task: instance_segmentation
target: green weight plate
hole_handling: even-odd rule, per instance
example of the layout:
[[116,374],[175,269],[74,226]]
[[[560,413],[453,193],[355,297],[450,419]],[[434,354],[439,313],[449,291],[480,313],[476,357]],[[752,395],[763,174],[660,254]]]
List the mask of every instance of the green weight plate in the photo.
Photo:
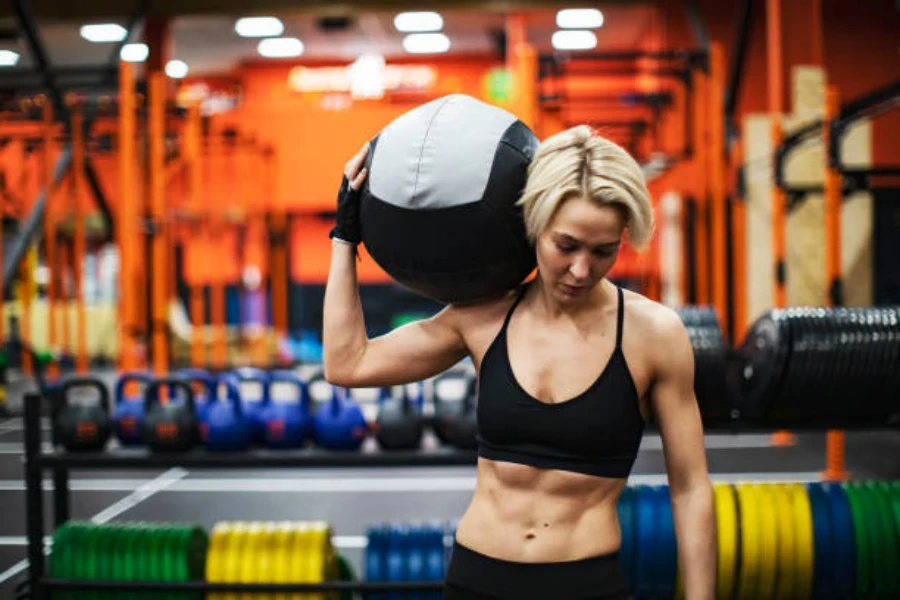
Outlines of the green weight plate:
[[884,528],[877,510],[877,505],[867,484],[860,481],[857,485],[858,492],[866,511],[866,522],[869,530],[870,538],[871,566],[872,566],[871,577],[872,587],[870,588],[876,597],[886,597],[887,579],[886,570],[895,566],[885,564],[885,554],[886,538]]
[[856,551],[856,597],[868,597],[872,590],[872,570],[871,543],[864,503],[860,497],[856,485],[851,483],[842,484],[846,492],[850,503],[853,520]]
[[[335,556],[338,573],[338,581],[356,582],[357,578],[349,561],[340,553],[336,553]],[[346,590],[348,591],[342,591],[340,597],[341,600],[355,600],[352,591]]]
[[891,492],[892,508],[896,529],[900,534],[900,482],[895,482],[889,485]]
[[[71,559],[72,541],[73,529],[67,524],[63,524],[54,532],[50,566],[51,570],[51,576],[60,579],[70,579],[72,570]],[[62,600],[68,600],[72,598],[71,592],[61,592],[56,596]]]
[[[110,524],[100,525],[97,528],[97,534],[95,542],[95,550],[97,559],[94,576],[95,580],[106,581],[114,580],[112,572],[113,562],[115,554],[114,549],[116,542],[118,530],[121,527],[117,524],[111,523]],[[93,593],[93,596],[99,600],[111,600],[115,597],[115,592],[99,590]]]
[[[98,579],[98,563],[100,559],[98,550],[101,540],[102,533],[98,527],[91,525],[83,527],[79,551],[79,555],[82,556],[82,568],[79,579],[89,581]],[[85,600],[102,600],[94,590],[86,590],[79,595]]]
[[880,579],[884,586],[884,596],[895,598],[900,594],[900,582],[898,578],[897,566],[900,565],[900,556],[898,556],[898,538],[894,523],[889,497],[879,484],[869,482],[864,485],[876,512],[879,532],[881,536],[881,542],[877,554],[881,559],[881,574]]
[[[140,524],[131,524],[126,534],[126,543],[124,553],[123,569],[125,580],[130,581],[139,581],[139,545],[142,541]],[[137,594],[133,590],[124,595],[125,600],[137,600]]]

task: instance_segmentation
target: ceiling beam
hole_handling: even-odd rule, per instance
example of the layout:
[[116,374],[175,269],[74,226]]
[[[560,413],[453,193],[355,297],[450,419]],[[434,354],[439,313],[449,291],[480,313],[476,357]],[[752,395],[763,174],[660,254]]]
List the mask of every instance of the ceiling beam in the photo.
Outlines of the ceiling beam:
[[[341,1],[319,0],[256,0],[248,6],[247,0],[150,0],[147,14],[154,16],[173,16],[219,14],[231,14],[235,15],[276,13],[281,14],[310,13],[328,15],[341,15],[400,10],[422,10],[421,0],[349,0]],[[37,18],[63,21],[104,18],[109,19],[119,19],[128,18],[136,12],[142,2],[138,0],[99,0],[83,1],[61,0],[32,0],[33,11]],[[492,12],[563,7],[596,7],[596,2],[577,0],[562,2],[558,0],[433,0],[427,4],[430,10],[472,9]],[[0,19],[15,16],[8,2],[0,3]],[[614,4],[644,4],[639,0],[615,0]]]

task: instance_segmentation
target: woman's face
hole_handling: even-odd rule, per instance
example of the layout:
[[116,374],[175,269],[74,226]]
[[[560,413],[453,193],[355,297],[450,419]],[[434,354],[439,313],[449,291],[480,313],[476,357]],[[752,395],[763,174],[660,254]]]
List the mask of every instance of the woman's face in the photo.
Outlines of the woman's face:
[[591,291],[605,276],[613,266],[618,253],[625,224],[624,215],[618,207],[598,205],[584,196],[568,198],[558,207],[553,217],[537,239],[537,262],[541,277],[548,289],[559,302],[567,304],[576,303],[588,297]]

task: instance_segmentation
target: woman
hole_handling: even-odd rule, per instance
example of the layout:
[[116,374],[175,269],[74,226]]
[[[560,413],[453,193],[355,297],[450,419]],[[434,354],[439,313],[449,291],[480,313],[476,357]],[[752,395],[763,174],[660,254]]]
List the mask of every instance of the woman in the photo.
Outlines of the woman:
[[615,504],[632,468],[647,418],[655,416],[663,442],[687,600],[714,598],[715,540],[712,488],[707,473],[700,415],[693,391],[693,353],[687,333],[676,313],[635,293],[618,288],[604,277],[613,266],[626,231],[631,245],[645,246],[654,227],[649,195],[639,166],[624,150],[581,125],[550,138],[538,147],[521,201],[528,235],[536,248],[537,274],[533,280],[501,298],[469,305],[448,306],[430,319],[414,322],[378,338],[367,339],[356,280],[355,247],[360,240],[357,193],[366,177],[366,146],[347,165],[338,204],[338,215],[324,308],[324,368],[328,381],[346,387],[386,386],[427,379],[470,355],[479,376],[479,451],[476,488],[470,505],[459,523],[444,592],[446,598],[625,598],[625,581],[616,560],[621,537]]

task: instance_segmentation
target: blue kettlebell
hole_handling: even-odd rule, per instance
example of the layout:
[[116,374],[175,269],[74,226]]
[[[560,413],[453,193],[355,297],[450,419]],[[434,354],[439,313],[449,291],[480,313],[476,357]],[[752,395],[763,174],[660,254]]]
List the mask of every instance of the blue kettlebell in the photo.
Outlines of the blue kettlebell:
[[[350,398],[346,389],[332,386],[331,399],[318,408],[313,418],[313,430],[315,440],[321,447],[332,450],[358,450],[367,436],[369,429],[368,424],[359,406]],[[316,378],[310,380],[311,385]]]
[[[268,375],[268,388],[265,394],[269,401],[262,408],[258,415],[263,424],[263,440],[266,445],[273,448],[292,448],[301,447],[305,441],[312,433],[312,419],[310,415],[310,396],[308,386],[297,374],[289,370],[273,370]],[[274,400],[271,387],[276,383],[289,384],[296,388],[298,396],[296,402],[281,402]]]
[[124,372],[116,383],[114,395],[115,406],[113,414],[114,427],[115,433],[120,443],[124,446],[135,446],[143,444],[142,431],[144,416],[144,401],[142,393],[135,396],[125,396],[125,387],[130,383],[140,383],[146,385],[150,383],[154,378],[150,372]]
[[242,367],[231,371],[240,383],[258,383],[260,387],[260,396],[251,400],[246,394],[240,393],[244,413],[253,425],[253,441],[261,444],[264,439],[265,424],[262,418],[262,413],[269,404],[269,392],[268,388],[269,376],[264,370],[252,367]]
[[216,396],[211,399],[205,415],[205,422],[200,424],[201,436],[207,449],[214,451],[229,452],[246,450],[252,445],[253,424],[245,413],[240,399],[239,381],[234,375],[226,374],[219,378],[219,386],[225,386],[226,398],[222,400]]
[[182,380],[187,381],[192,389],[195,409],[195,413],[199,426],[206,422],[206,412],[212,402],[216,397],[216,381],[214,376],[208,371],[204,369],[194,368],[183,368],[172,373],[173,377]]

